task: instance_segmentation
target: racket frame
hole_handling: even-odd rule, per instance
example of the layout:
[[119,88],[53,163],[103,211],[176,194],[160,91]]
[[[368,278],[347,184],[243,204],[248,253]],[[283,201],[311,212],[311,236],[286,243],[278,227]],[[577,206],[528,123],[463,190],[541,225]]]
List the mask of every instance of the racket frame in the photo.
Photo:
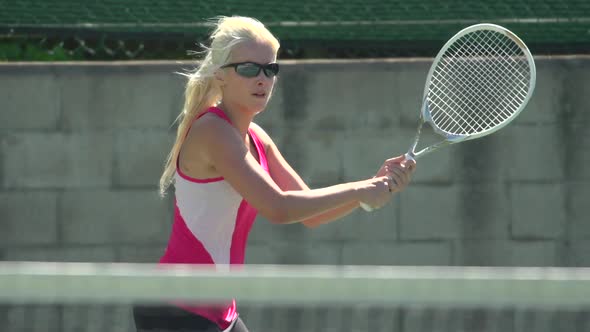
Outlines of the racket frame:
[[[448,145],[457,143],[486,136],[502,128],[512,121],[524,109],[531,97],[535,88],[536,76],[536,67],[533,57],[525,43],[516,35],[509,30],[501,26],[489,23],[480,23],[465,28],[461,30],[445,43],[433,61],[427,76],[424,89],[422,106],[420,114],[419,124],[414,141],[405,156],[408,159],[414,160],[426,154]],[[463,135],[450,133],[439,128],[432,119],[428,102],[429,87],[431,83],[431,79],[437,66],[448,49],[457,40],[467,34],[479,30],[489,30],[501,33],[515,42],[523,52],[527,60],[530,70],[529,89],[525,98],[517,110],[501,123],[486,130],[473,134],[467,134]],[[422,128],[425,123],[428,123],[436,133],[444,138],[444,140],[417,151],[415,149],[419,141]]]

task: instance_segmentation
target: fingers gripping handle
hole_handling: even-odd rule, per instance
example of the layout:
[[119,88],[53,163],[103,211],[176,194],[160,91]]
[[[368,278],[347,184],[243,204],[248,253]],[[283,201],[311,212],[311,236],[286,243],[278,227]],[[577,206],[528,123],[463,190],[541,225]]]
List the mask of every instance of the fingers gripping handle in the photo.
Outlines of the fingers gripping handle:
[[[361,201],[360,204],[360,205],[365,211],[370,212],[374,210],[374,208],[370,206],[370,205],[366,203]],[[392,193],[392,190],[391,183],[395,183],[395,180],[389,174],[388,178],[388,182],[389,192]]]
[[[402,162],[404,163],[409,160],[414,161],[415,163],[415,158],[416,156],[412,150],[409,150],[405,155],[405,160]],[[375,209],[366,203],[361,201],[360,204],[361,208],[366,211],[369,212],[373,211]],[[393,178],[389,177],[389,181],[391,182],[395,182]],[[390,192],[392,191],[390,186]]]

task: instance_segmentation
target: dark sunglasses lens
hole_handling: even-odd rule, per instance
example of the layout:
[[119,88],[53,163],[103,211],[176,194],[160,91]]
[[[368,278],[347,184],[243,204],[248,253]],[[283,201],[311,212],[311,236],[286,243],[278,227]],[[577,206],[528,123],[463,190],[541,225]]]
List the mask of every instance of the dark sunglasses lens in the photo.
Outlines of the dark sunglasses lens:
[[265,66],[264,67],[264,72],[267,77],[273,77],[277,75],[279,71],[279,65],[276,63],[272,63]]
[[254,64],[241,64],[236,66],[236,72],[240,75],[244,77],[248,77],[249,78],[258,76],[260,72],[260,67]]

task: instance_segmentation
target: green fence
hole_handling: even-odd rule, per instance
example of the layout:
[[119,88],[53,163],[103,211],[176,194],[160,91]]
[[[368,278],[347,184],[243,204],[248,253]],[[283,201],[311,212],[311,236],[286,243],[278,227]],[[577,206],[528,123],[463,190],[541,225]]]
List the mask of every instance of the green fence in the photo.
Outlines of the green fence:
[[265,23],[281,41],[283,46],[283,57],[353,57],[376,56],[433,55],[447,38],[462,28],[474,23],[485,22],[500,24],[512,30],[525,40],[535,53],[590,53],[590,0],[527,0],[465,1],[437,0],[415,1],[354,0],[344,1],[325,0],[281,1],[277,0],[241,1],[184,1],[180,0],[156,1],[122,0],[97,1],[59,0],[54,1],[24,0],[20,1],[0,1],[0,31],[3,43],[14,45],[17,40],[21,49],[32,44],[42,49],[55,51],[56,45],[64,49],[66,53],[87,58],[121,57],[142,58],[160,58],[186,56],[185,50],[199,42],[203,42],[210,28],[206,20],[219,15],[241,15],[254,17]]

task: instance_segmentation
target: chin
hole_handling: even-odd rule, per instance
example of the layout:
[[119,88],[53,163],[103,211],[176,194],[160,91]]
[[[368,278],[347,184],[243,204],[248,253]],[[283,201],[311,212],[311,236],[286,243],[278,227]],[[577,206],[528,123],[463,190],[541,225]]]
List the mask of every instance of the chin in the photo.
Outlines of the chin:
[[261,107],[260,105],[245,105],[241,108],[241,112],[251,114],[257,114],[262,112],[263,110],[264,112],[265,107]]
[[255,113],[259,113],[265,110],[266,106],[267,106],[267,102],[263,102],[265,103],[260,103],[251,105],[250,109]]

